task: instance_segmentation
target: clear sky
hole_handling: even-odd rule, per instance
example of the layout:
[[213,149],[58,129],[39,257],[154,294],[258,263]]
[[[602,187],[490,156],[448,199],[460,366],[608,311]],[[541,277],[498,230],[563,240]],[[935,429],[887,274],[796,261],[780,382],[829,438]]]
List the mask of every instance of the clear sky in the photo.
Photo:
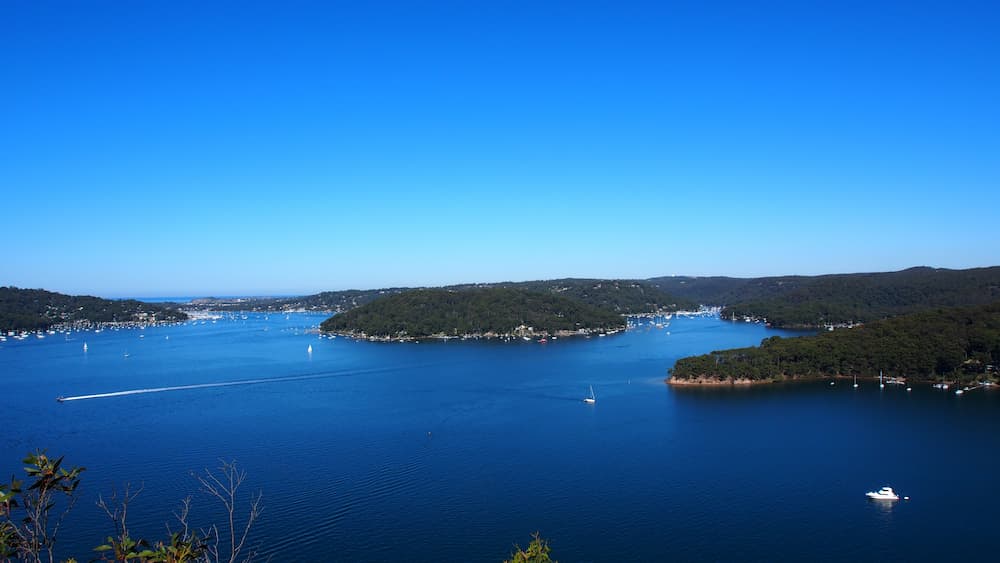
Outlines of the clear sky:
[[1000,5],[996,2],[650,2],[433,2],[73,1],[5,0],[0,9],[0,284],[106,296],[310,293],[323,290],[573,277],[646,277],[675,274],[748,276],[894,270],[916,265],[961,268],[1000,264]]

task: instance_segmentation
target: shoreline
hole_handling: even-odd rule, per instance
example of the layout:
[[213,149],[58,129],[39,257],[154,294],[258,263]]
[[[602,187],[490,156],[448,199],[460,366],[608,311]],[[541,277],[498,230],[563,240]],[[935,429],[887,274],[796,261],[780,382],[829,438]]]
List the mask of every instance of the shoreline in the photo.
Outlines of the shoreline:
[[573,331],[569,330],[520,332],[514,333],[485,333],[454,335],[440,334],[421,336],[388,336],[368,335],[362,332],[342,331],[325,331],[321,328],[317,331],[322,335],[335,336],[373,342],[410,342],[433,341],[468,340],[493,340],[507,342],[515,341],[534,342],[544,342],[550,339],[597,336],[601,337],[613,335],[625,331],[625,327],[610,329],[581,329]]
[[699,387],[715,387],[724,386],[741,387],[757,385],[774,383],[774,380],[753,380],[748,378],[730,379],[723,380],[712,378],[676,379],[671,376],[665,380],[665,384],[682,387],[686,386]]
[[[820,381],[853,380],[854,375],[839,375],[813,376],[793,376],[776,379],[753,380],[748,378],[728,379],[722,380],[703,376],[690,379],[677,379],[671,376],[664,380],[664,384],[680,387],[740,387],[775,384],[816,382]],[[961,383],[954,380],[918,379],[914,378],[900,383],[886,383],[886,388],[897,387],[906,387],[913,384],[922,385],[932,385],[945,382],[949,387],[968,386],[965,388],[982,388],[989,389],[1000,388],[997,382],[982,386],[981,381],[969,383]],[[858,382],[878,382],[878,376],[867,376],[858,378]]]

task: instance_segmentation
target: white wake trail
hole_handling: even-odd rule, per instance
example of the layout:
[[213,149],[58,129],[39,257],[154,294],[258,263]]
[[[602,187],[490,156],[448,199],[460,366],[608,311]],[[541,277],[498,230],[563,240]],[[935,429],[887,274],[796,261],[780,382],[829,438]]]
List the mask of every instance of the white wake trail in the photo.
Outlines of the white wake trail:
[[376,368],[365,370],[317,373],[282,377],[241,380],[221,382],[138,389],[65,397],[58,397],[56,401],[65,402],[116,397],[132,395],[211,388],[272,383],[303,380],[347,376],[400,370],[405,368],[401,366],[389,368]]

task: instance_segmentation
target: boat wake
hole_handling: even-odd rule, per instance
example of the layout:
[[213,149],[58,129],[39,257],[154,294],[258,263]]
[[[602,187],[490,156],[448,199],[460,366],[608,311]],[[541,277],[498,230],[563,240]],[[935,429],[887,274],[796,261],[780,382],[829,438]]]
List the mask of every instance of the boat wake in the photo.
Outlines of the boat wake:
[[64,402],[117,397],[132,395],[213,388],[274,383],[359,375],[382,372],[388,372],[415,367],[411,365],[403,367],[377,368],[365,370],[337,371],[315,373],[278,377],[183,385],[151,388],[135,389],[67,397],[61,396],[56,399],[60,402]]

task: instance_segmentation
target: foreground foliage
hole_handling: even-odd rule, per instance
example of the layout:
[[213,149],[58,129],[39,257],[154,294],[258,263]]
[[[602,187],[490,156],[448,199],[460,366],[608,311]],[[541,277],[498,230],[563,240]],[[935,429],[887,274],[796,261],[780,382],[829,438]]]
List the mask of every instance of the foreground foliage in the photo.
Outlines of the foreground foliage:
[[[262,513],[260,492],[244,500],[239,493],[247,474],[233,462],[223,461],[218,468],[194,475],[204,493],[222,503],[228,521],[220,528],[216,526],[196,531],[189,524],[190,497],[184,499],[175,515],[179,528],[175,531],[168,525],[169,538],[153,541],[132,535],[128,522],[129,508],[142,491],[125,485],[122,494],[112,493],[108,499],[100,497],[97,504],[113,523],[114,534],[94,549],[97,555],[92,561],[151,563],[190,563],[251,562],[258,556],[257,550],[246,546],[250,531]],[[76,502],[83,467],[64,468],[62,457],[52,459],[43,451],[35,451],[22,460],[29,483],[12,478],[10,483],[0,483],[0,561],[56,562],[55,547],[59,528]],[[551,563],[549,544],[536,531],[527,549],[517,547],[505,563]],[[76,559],[70,558],[64,563],[77,563]]]
[[399,338],[420,338],[432,336],[451,336],[497,334],[514,334],[520,326],[530,327],[537,333],[585,330],[600,331],[623,328],[625,323],[620,315],[571,299],[551,294],[504,288],[489,288],[454,291],[437,289],[429,290],[413,290],[374,301],[366,305],[332,317],[321,323],[321,330],[378,337]]
[[683,379],[704,378],[722,380],[744,379],[755,380],[778,380],[795,377],[816,377],[840,375],[877,376],[882,369],[887,375],[908,377],[917,380],[946,380],[970,381],[997,377],[996,366],[1000,365],[1000,302],[986,306],[942,309],[912,314],[873,323],[853,329],[844,329],[796,338],[771,337],[761,342],[761,346],[720,351],[678,360],[671,372],[672,378]]
[[15,558],[25,561],[40,562],[44,560],[54,561],[54,549],[60,527],[78,498],[77,490],[84,467],[64,468],[62,457],[54,459],[39,451],[29,455],[21,461],[25,464],[24,470],[31,482],[25,487],[24,482],[13,478],[9,484],[0,484],[0,558]]
[[[221,528],[214,526],[204,530],[194,530],[189,524],[190,497],[183,500],[179,511],[175,513],[180,528],[176,531],[168,530],[169,538],[160,540],[150,540],[132,535],[128,525],[128,509],[141,491],[125,486],[123,494],[114,493],[107,501],[102,496],[97,504],[112,521],[115,533],[94,549],[97,555],[96,561],[151,563],[218,563],[224,561],[231,563],[253,561],[257,552],[246,545],[249,532],[261,514],[261,494],[252,496],[244,503],[239,500],[239,490],[247,475],[233,462],[222,462],[220,467],[195,476],[203,492],[221,502],[227,515],[227,522]],[[38,563],[55,561],[55,548],[59,530],[76,501],[82,467],[66,468],[62,466],[63,457],[52,459],[41,450],[27,456],[23,461],[29,483],[13,478],[9,484],[0,484],[0,560],[17,560]],[[237,503],[246,505],[246,516],[241,516]]]
[[535,532],[532,536],[532,540],[527,549],[522,549],[518,546],[515,546],[515,551],[511,554],[511,558],[503,562],[506,563],[558,563],[550,558],[551,549],[547,541],[540,537],[539,533]]

